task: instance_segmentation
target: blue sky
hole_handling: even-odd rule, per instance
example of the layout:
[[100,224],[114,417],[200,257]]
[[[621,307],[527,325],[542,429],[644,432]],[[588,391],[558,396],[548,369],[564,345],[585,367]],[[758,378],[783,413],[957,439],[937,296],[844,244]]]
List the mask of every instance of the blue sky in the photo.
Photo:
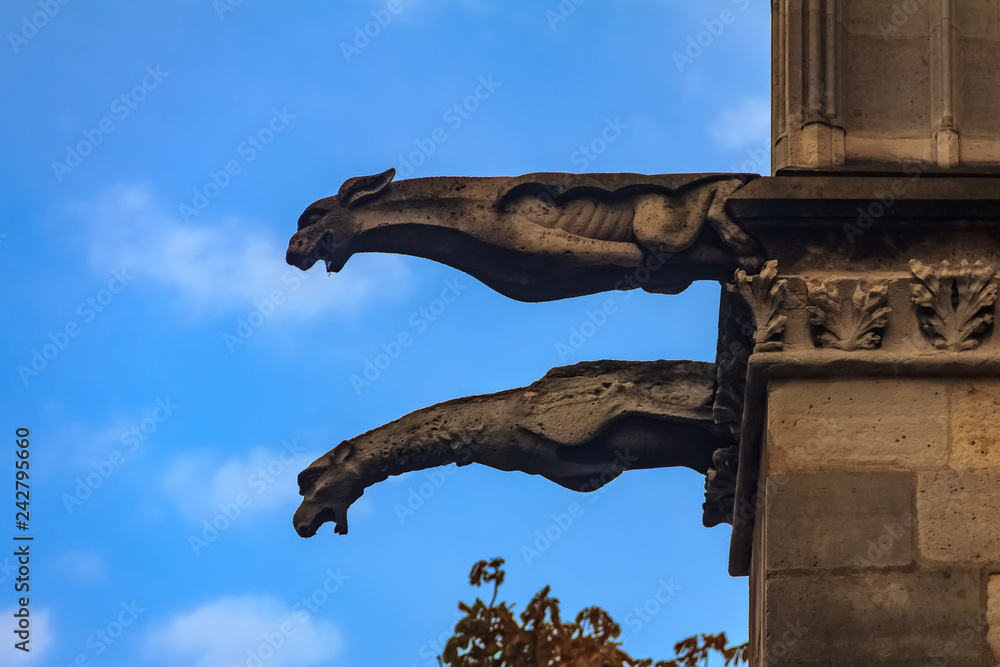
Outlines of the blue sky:
[[[599,603],[622,623],[625,648],[639,657],[669,658],[673,642],[700,630],[746,635],[747,581],[726,575],[729,529],[700,526],[703,479],[688,470],[630,471],[596,495],[578,495],[542,479],[477,467],[413,473],[376,486],[352,509],[350,535],[336,537],[329,526],[307,541],[292,531],[297,472],[340,441],[436,401],[529,384],[554,366],[590,359],[714,359],[718,285],[699,283],[680,296],[613,293],[620,310],[572,355],[559,348],[607,294],[540,305],[511,302],[448,267],[409,257],[363,254],[331,278],[319,266],[304,274],[283,264],[285,246],[305,205],[336,192],[345,178],[396,168],[406,175],[515,175],[537,171],[638,172],[768,171],[769,5],[761,0],[497,2],[478,0],[269,3],[201,0],[160,3],[11,0],[0,11],[3,103],[0,262],[4,283],[3,427],[11,440],[20,425],[31,429],[31,648],[29,655],[13,650],[14,558],[0,556],[0,663],[14,665],[217,666],[248,665],[429,665],[454,624],[457,601],[475,597],[466,573],[478,558],[506,557],[505,598],[523,604],[548,583],[568,612]],[[415,340],[370,386],[354,388],[349,379],[403,331]],[[456,279],[463,291],[438,318],[417,330],[409,319]],[[575,502],[579,516],[534,558],[526,550]],[[14,536],[13,452],[8,448],[3,498]],[[473,111],[448,113],[486,80],[490,91]],[[618,129],[600,153],[582,152],[611,123]],[[421,488],[434,490],[412,514],[400,511]]]

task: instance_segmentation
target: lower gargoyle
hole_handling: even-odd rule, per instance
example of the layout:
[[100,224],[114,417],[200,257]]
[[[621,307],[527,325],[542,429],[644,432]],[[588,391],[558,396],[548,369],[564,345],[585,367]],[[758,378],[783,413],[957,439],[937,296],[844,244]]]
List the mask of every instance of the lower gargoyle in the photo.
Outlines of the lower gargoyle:
[[298,483],[303,500],[294,516],[294,527],[301,537],[312,537],[324,522],[334,521],[336,533],[347,534],[347,509],[372,485],[391,476],[442,465],[479,463],[504,471],[518,471],[539,475],[575,491],[595,491],[627,469],[687,467],[703,474],[713,465],[712,452],[735,444],[727,428],[716,424],[712,415],[716,373],[713,363],[684,361],[596,361],[554,368],[538,381],[526,387],[485,395],[462,398],[425,408],[339,444],[299,474]]

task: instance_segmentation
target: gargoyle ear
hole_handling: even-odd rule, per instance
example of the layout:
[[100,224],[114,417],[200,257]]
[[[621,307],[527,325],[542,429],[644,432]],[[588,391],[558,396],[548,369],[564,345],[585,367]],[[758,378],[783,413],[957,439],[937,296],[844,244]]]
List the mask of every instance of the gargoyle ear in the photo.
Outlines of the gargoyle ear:
[[382,193],[393,179],[396,173],[393,167],[378,175],[354,177],[344,182],[338,193],[338,201],[346,208],[352,208]]
[[331,461],[332,463],[337,464],[342,463],[349,459],[354,453],[354,444],[348,440],[344,440],[330,452],[332,454]]

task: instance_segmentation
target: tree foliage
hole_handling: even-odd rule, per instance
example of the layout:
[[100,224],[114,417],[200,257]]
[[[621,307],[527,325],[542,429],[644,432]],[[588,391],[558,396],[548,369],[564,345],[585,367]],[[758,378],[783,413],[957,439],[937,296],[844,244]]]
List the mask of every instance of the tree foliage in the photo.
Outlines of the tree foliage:
[[692,636],[674,645],[675,657],[670,660],[634,659],[621,649],[621,628],[607,612],[597,606],[587,607],[578,613],[572,623],[561,618],[558,598],[551,597],[548,585],[533,597],[519,617],[515,618],[513,606],[505,602],[496,603],[499,588],[504,580],[503,559],[497,558],[490,561],[479,561],[473,567],[469,576],[471,586],[493,583],[493,595],[489,605],[479,598],[471,605],[460,601],[459,608],[465,615],[456,624],[455,633],[448,641],[438,662],[445,667],[545,667],[555,665],[562,667],[696,667],[707,664],[710,653],[722,656],[726,666],[748,662],[748,644],[729,647],[725,633]]

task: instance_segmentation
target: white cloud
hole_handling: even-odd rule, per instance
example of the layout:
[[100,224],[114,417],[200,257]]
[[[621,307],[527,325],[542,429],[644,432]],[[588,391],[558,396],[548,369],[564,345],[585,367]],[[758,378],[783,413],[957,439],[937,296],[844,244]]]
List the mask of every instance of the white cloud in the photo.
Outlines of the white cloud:
[[241,597],[224,597],[193,610],[175,615],[172,619],[151,631],[147,639],[147,663],[168,667],[218,667],[222,665],[264,664],[268,667],[297,667],[329,661],[340,653],[343,645],[339,629],[331,622],[313,617],[299,604],[293,607],[271,596],[246,595]]
[[246,454],[219,462],[218,458],[202,453],[178,454],[167,467],[162,480],[163,491],[189,521],[199,523],[221,512],[220,505],[228,505],[237,501],[240,494],[245,494],[248,500],[237,523],[249,523],[243,516],[253,516],[261,511],[286,506],[290,500],[296,500],[296,478],[299,471],[305,468],[312,459],[304,455],[293,440],[274,448],[255,447]]
[[[62,491],[72,495],[80,485],[80,481],[89,482],[90,489],[95,492],[115,475],[119,469],[131,467],[132,461],[142,456],[151,443],[161,437],[161,430],[168,431],[173,408],[182,409],[165,393],[162,397],[150,396],[142,407],[125,414],[114,415],[105,419],[103,426],[82,422],[55,405],[46,409],[49,423],[58,425],[52,429],[53,446],[38,453],[45,465],[40,466],[39,475],[56,475],[76,478]],[[171,414],[165,413],[161,405],[171,409]]]
[[89,258],[93,269],[103,275],[114,269],[125,267],[130,274],[174,290],[178,294],[179,307],[191,317],[253,310],[254,302],[264,300],[275,290],[281,290],[287,300],[274,310],[277,317],[293,316],[301,320],[325,313],[352,314],[382,293],[397,294],[407,284],[405,264],[398,257],[378,255],[353,258],[335,280],[327,280],[320,266],[304,274],[284,263],[286,239],[234,218],[216,224],[202,223],[184,224],[177,215],[171,215],[152,195],[148,187],[141,185],[120,185],[110,189],[96,204],[83,205],[78,212],[90,220]]
[[[63,474],[68,473],[85,475],[105,466],[111,451],[128,449],[122,445],[122,435],[128,432],[129,428],[141,418],[133,419],[121,417],[113,419],[104,426],[92,426],[63,416],[61,425],[56,429],[55,445],[47,451],[39,453],[48,465],[39,467],[44,471],[56,471]],[[66,489],[67,493],[72,493],[74,489]]]
[[759,96],[752,96],[741,99],[737,105],[722,112],[707,130],[719,149],[728,150],[769,144],[771,114],[769,98]]
[[[26,653],[14,647],[14,642],[19,640],[6,640],[0,643],[0,664],[10,667],[15,667],[32,665],[51,664],[43,661],[50,651],[55,637],[52,622],[52,616],[50,611],[44,608],[34,609],[29,606],[30,620],[30,642],[28,646],[30,650]],[[13,619],[17,608],[0,608],[0,617],[8,620]],[[4,633],[10,635],[10,629]]]
[[57,566],[60,571],[77,581],[86,583],[102,581],[106,578],[107,570],[104,559],[98,552],[91,550],[70,550],[60,555],[57,562]]

